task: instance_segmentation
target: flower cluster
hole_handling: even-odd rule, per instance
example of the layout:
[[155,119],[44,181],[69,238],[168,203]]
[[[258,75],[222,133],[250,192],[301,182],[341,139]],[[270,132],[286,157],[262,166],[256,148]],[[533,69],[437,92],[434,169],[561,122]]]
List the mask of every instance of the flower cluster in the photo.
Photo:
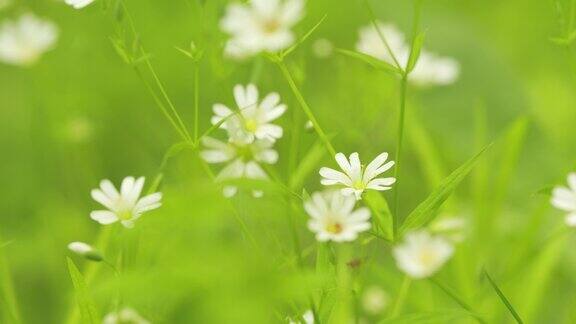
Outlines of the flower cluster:
[[[223,182],[227,180],[244,178],[265,180],[269,178],[260,164],[275,164],[278,159],[278,154],[273,147],[276,141],[283,136],[283,129],[272,122],[284,114],[287,105],[282,104],[278,93],[270,93],[260,100],[258,88],[253,83],[246,86],[236,85],[233,91],[236,106],[232,109],[225,105],[218,103],[213,106],[214,115],[211,122],[226,131],[228,138],[226,142],[207,136],[202,138],[202,143],[205,147],[200,156],[207,162],[213,164],[228,163],[220,172],[216,178],[216,182]],[[224,187],[224,195],[229,198],[237,193],[237,187],[228,185]],[[256,197],[261,196],[263,192],[257,190],[252,193]]]

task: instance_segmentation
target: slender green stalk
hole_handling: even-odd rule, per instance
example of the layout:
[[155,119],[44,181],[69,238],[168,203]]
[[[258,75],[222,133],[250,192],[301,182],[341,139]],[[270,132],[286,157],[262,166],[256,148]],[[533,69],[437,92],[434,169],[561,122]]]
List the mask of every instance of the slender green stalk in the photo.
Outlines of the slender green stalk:
[[318,122],[311,109],[305,100],[301,92],[296,85],[295,82],[286,65],[282,60],[278,60],[277,64],[287,81],[292,91],[300,105],[307,117],[312,123],[316,132],[333,158],[336,154],[336,152],[330,141]]
[[368,0],[365,0],[364,2],[367,8],[370,15],[371,21],[379,36],[385,46],[388,53],[392,59],[395,65],[400,71],[404,71],[404,69],[392,50],[385,36],[378,25],[376,16]]
[[483,273],[488,280],[490,284],[497,294],[512,316],[513,316],[517,323],[521,324],[525,323],[523,321],[508,299],[501,290],[495,282],[490,276],[486,270],[484,270]]
[[429,278],[430,283],[431,282],[439,288],[447,295],[452,299],[461,307],[465,310],[467,311],[474,316],[479,323],[481,323],[485,324],[486,322],[480,315],[460,297],[454,292],[449,288],[434,278]]
[[194,143],[198,143],[199,137],[198,139],[199,133],[199,66],[197,62],[194,67]]
[[[405,121],[406,107],[407,86],[408,74],[404,73],[401,80],[400,87],[400,107],[398,121],[398,129],[396,151],[396,155],[394,176],[397,180],[400,175],[402,156],[402,149],[403,145]],[[394,209],[392,221],[393,221],[393,239],[396,239],[397,233],[399,227],[400,219],[398,212],[399,208],[400,190],[401,181],[396,182],[394,192]]]
[[409,276],[405,276],[401,285],[399,292],[397,296],[391,312],[389,317],[393,318],[399,315],[404,304],[412,281]]
[[0,309],[3,315],[1,319],[7,323],[21,323],[21,317],[15,292],[11,272],[4,251],[4,245],[0,249]]

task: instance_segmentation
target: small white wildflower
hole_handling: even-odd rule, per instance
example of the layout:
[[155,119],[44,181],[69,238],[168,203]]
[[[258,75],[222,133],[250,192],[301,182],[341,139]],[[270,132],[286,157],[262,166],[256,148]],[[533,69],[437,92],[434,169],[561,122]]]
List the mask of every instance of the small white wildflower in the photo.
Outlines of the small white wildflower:
[[91,218],[103,225],[111,224],[120,221],[125,227],[130,228],[134,226],[134,223],[143,213],[161,207],[162,194],[158,192],[140,198],[141,192],[144,186],[145,178],[141,177],[137,179],[133,177],[127,177],[122,181],[120,193],[109,180],[105,180],[101,181],[99,189],[92,190],[91,194],[92,198],[107,208],[109,210],[99,210],[91,212]]
[[65,0],[65,3],[75,9],[81,9],[89,5],[95,1],[96,0]]
[[37,62],[42,55],[47,51],[52,49],[58,37],[58,30],[56,25],[49,21],[38,18],[32,14],[28,12],[15,21],[7,21],[0,26],[0,61],[8,64],[20,66],[30,66]]
[[[379,30],[385,38],[390,48],[390,51],[386,48],[377,29],[371,24],[360,29],[360,37],[356,47],[359,52],[370,55],[393,65],[396,65],[390,52],[391,51],[398,62],[404,68],[408,61],[410,53],[410,46],[406,43],[404,35],[393,24],[385,24],[379,21],[377,24]],[[435,85],[447,85],[455,82],[460,74],[460,67],[457,61],[451,58],[445,57],[441,57],[422,49],[416,65],[409,75],[409,81],[414,84],[420,86]]]
[[441,217],[435,220],[429,227],[432,233],[438,234],[442,235],[451,241],[457,243],[464,241],[466,237],[466,233],[468,222],[464,217],[447,216]]
[[289,324],[313,324],[315,323],[313,311],[309,310],[302,315],[302,320],[298,319],[289,319]]
[[357,152],[350,154],[348,161],[343,153],[337,153],[335,157],[337,163],[344,172],[325,167],[321,168],[319,173],[323,178],[320,183],[327,186],[336,185],[342,185],[345,187],[341,189],[343,195],[350,195],[354,194],[357,200],[360,200],[362,195],[365,190],[370,189],[380,191],[389,190],[396,180],[394,177],[382,178],[376,178],[381,174],[393,167],[395,161],[390,161],[385,163],[388,157],[388,153],[384,152],[379,155],[363,169]]
[[283,127],[270,123],[283,115],[286,110],[286,105],[280,103],[280,96],[274,92],[267,95],[260,102],[257,86],[250,84],[246,86],[238,85],[234,86],[234,95],[237,107],[239,111],[236,115],[230,108],[222,104],[215,104],[213,107],[214,115],[211,120],[212,124],[217,124],[226,118],[226,120],[222,123],[221,128],[226,129],[232,141],[237,141],[250,143],[257,139],[261,140],[266,139],[273,142],[283,136]]
[[381,288],[377,286],[371,286],[366,289],[363,294],[361,299],[362,305],[365,311],[370,314],[375,315],[382,313],[387,306],[389,302],[389,297],[387,293]]
[[[216,181],[220,182],[233,179],[245,178],[252,179],[268,179],[267,175],[259,163],[274,164],[278,161],[278,153],[272,148],[273,142],[266,140],[257,140],[252,143],[234,142],[228,142],[226,143],[210,137],[203,137],[202,144],[207,148],[201,152],[201,157],[207,162],[213,164],[228,163],[220,172],[216,177]],[[237,187],[226,185],[223,190],[224,197],[233,197],[237,192]],[[257,190],[252,194],[257,198],[262,196],[262,192]]]
[[308,223],[308,228],[315,233],[318,241],[330,241],[340,242],[353,241],[357,238],[359,233],[367,230],[371,227],[370,220],[370,211],[364,207],[354,210],[356,200],[350,196],[344,196],[338,191],[330,191],[321,193],[314,193],[309,201],[304,204],[304,208],[311,218]]
[[68,244],[68,249],[73,252],[87,259],[98,262],[103,260],[102,256],[98,251],[88,244],[83,242],[70,242],[72,243]]
[[334,47],[332,43],[328,40],[323,38],[319,39],[318,39],[313,43],[312,47],[314,55],[319,58],[326,58],[332,55]]
[[305,130],[309,132],[314,130],[314,126],[311,120],[310,120],[306,121],[306,122],[304,126]]
[[261,52],[276,52],[287,48],[294,43],[295,38],[291,28],[302,18],[304,4],[302,0],[252,0],[247,4],[233,3],[227,7],[225,15],[220,22],[220,26],[223,31],[229,34],[231,38],[226,44],[225,55],[235,59],[243,59],[257,54]]
[[112,312],[106,315],[103,321],[103,324],[122,324],[126,323],[135,324],[150,324],[150,322],[144,318],[133,309],[131,308],[124,308],[117,312]]
[[447,240],[440,236],[433,236],[429,233],[425,231],[417,231],[407,234],[403,243],[397,246],[392,251],[398,267],[409,276],[415,279],[420,279],[432,276],[450,259],[453,254],[454,250],[453,246]]
[[571,227],[576,227],[576,171],[568,175],[567,179],[568,187],[562,186],[557,186],[553,189],[551,203],[554,207],[568,213],[565,219],[566,224]]

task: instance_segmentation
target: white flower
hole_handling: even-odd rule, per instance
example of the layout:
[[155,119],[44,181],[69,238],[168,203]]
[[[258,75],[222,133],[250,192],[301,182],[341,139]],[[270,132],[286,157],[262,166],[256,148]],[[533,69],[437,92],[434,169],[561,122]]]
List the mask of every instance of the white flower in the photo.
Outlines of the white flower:
[[572,227],[576,227],[576,172],[569,174],[567,178],[568,187],[560,186],[555,187],[552,193],[552,197],[551,202],[553,206],[568,213],[565,219],[566,224]]
[[425,231],[418,231],[407,234],[404,242],[393,249],[393,254],[398,267],[409,276],[415,279],[419,279],[429,277],[436,273],[450,258],[454,252],[454,248],[447,240],[440,236],[433,236],[429,233]]
[[68,249],[73,252],[81,256],[93,261],[97,261],[98,262],[103,260],[103,259],[100,253],[91,246],[90,245],[83,242],[70,242],[72,243],[68,244]]
[[332,55],[334,48],[334,44],[333,46],[332,42],[327,39],[323,38],[319,39],[318,39],[313,43],[312,48],[314,55],[319,58],[326,58]]
[[81,9],[89,5],[96,0],[65,0],[65,3],[71,6],[75,9]]
[[120,192],[118,192],[112,183],[108,180],[101,181],[99,189],[95,189],[91,191],[91,197],[109,210],[98,210],[91,213],[90,217],[101,224],[106,225],[120,221],[124,226],[129,228],[133,227],[134,223],[143,213],[157,208],[161,206],[162,193],[157,192],[140,198],[141,193],[145,180],[144,176],[137,179],[131,177],[126,177],[122,182]]
[[145,319],[132,308],[124,308],[119,311],[110,313],[106,315],[103,321],[103,324],[150,324],[150,322]]
[[379,155],[363,169],[357,152],[350,154],[348,161],[343,153],[336,154],[335,158],[337,163],[344,172],[325,167],[321,168],[319,173],[323,178],[320,183],[327,186],[334,185],[343,185],[342,194],[346,195],[350,195],[354,194],[357,200],[360,200],[363,192],[368,189],[383,191],[391,189],[391,185],[397,180],[393,177],[383,178],[376,178],[381,174],[387,171],[394,165],[394,161],[390,161],[385,163],[388,157],[388,153],[384,152]]
[[[220,182],[233,179],[245,178],[252,179],[268,179],[267,173],[263,170],[259,163],[274,164],[278,161],[278,153],[272,148],[273,142],[266,140],[257,140],[252,143],[230,142],[226,143],[210,137],[203,137],[201,142],[207,148],[201,152],[201,157],[207,162],[213,164],[228,163],[219,173],[216,177],[215,181]],[[231,197],[235,195],[237,191],[236,186],[225,186],[223,193],[225,197]],[[262,192],[255,190],[252,195],[257,198],[262,196]]]
[[350,196],[344,196],[338,191],[331,191],[322,193],[314,193],[309,201],[304,204],[304,208],[311,218],[308,223],[308,228],[315,233],[317,241],[327,241],[331,240],[337,242],[353,241],[357,238],[359,233],[367,230],[371,227],[370,220],[370,211],[364,207],[354,210],[356,200]]
[[[445,57],[441,57],[422,49],[416,65],[409,75],[409,81],[414,84],[422,86],[431,85],[447,85],[455,82],[459,76],[460,68],[458,62],[451,58]],[[390,64],[395,65],[394,59],[386,47],[374,25],[371,24],[360,29],[360,37],[356,47],[357,51],[373,56]],[[378,28],[386,40],[394,56],[400,65],[404,68],[408,61],[410,53],[410,45],[406,43],[404,35],[392,24],[386,24],[378,22]]]
[[389,302],[389,297],[383,289],[377,286],[371,286],[366,289],[362,296],[361,302],[363,307],[365,311],[373,315],[377,315],[381,313],[387,306]]
[[255,85],[250,84],[245,87],[237,84],[234,88],[234,96],[239,113],[236,114],[226,106],[222,104],[215,104],[213,107],[214,115],[211,120],[213,124],[218,124],[222,119],[227,118],[221,125],[222,128],[227,130],[232,141],[239,141],[248,143],[252,142],[256,139],[266,139],[273,142],[277,139],[281,138],[283,134],[283,130],[280,126],[270,123],[274,120],[280,117],[286,110],[286,105],[280,103],[280,96],[274,92],[269,94],[260,102],[259,97],[258,90]]
[[40,19],[32,14],[25,14],[16,21],[7,21],[0,26],[0,61],[8,64],[22,66],[29,66],[37,62],[43,53],[51,49],[54,45],[58,37],[58,29],[52,22]]
[[313,324],[315,323],[313,311],[309,310],[302,315],[302,321],[299,319],[289,319],[289,324]]
[[445,216],[447,217],[441,217],[435,220],[429,227],[432,233],[436,234],[440,234],[448,239],[453,242],[458,243],[463,241],[466,237],[467,226],[468,224],[467,220],[463,217]]
[[295,37],[290,29],[302,18],[304,5],[302,0],[252,0],[247,4],[233,3],[227,7],[225,15],[221,21],[220,26],[222,30],[231,36],[230,40],[226,43],[225,53],[229,58],[241,59],[255,55],[261,52],[276,52],[287,48],[293,44]]

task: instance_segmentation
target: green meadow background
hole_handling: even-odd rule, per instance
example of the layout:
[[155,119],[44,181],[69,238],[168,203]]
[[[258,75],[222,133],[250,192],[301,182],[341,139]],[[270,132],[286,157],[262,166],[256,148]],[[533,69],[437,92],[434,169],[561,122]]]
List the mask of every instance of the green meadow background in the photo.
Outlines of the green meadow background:
[[[194,150],[174,151],[162,166],[167,151],[181,140],[162,115],[134,69],[122,61],[109,40],[116,32],[113,13],[103,11],[102,0],[79,12],[58,1],[20,1],[0,13],[0,22],[30,11],[55,22],[61,31],[57,46],[30,69],[0,65],[0,307],[1,323],[11,323],[12,314],[19,314],[23,323],[82,323],[77,314],[66,257],[70,257],[84,274],[100,317],[113,310],[118,290],[123,302],[154,323],[279,323],[309,309],[309,296],[340,289],[330,284],[334,269],[316,269],[317,244],[306,226],[307,217],[301,210],[293,216],[304,262],[300,267],[293,249],[286,196],[272,190],[259,200],[243,193],[228,201],[221,196],[221,188],[212,182]],[[470,225],[467,240],[458,246],[454,257],[435,278],[492,323],[511,323],[515,321],[481,272],[486,269],[526,323],[576,323],[574,234],[563,226],[563,213],[552,208],[546,191],[576,169],[576,58],[571,46],[553,43],[551,37],[566,36],[569,1],[513,0],[426,0],[422,7],[421,27],[426,30],[425,48],[459,60],[462,74],[454,85],[422,89],[409,87],[399,212],[403,218],[447,175],[491,141],[495,143],[438,214],[466,217]],[[194,119],[194,62],[174,48],[186,48],[192,41],[205,52],[199,64],[200,133],[210,128],[211,106],[218,102],[231,105],[233,85],[254,82],[262,93],[278,91],[289,110],[279,121],[286,133],[278,142],[279,162],[271,168],[281,181],[289,181],[290,134],[305,124],[299,105],[277,66],[262,57],[244,62],[225,61],[221,54],[226,37],[218,28],[227,0],[125,0],[142,43],[151,56],[150,60],[191,133]],[[338,52],[325,59],[314,56],[312,46],[319,37],[329,39],[336,48],[354,49],[360,27],[370,23],[369,13],[361,0],[308,0],[305,18],[296,26],[296,35],[303,35],[326,14],[326,19],[313,35],[285,60],[300,88],[338,152],[355,152],[368,161],[382,151],[395,152],[399,98],[398,79]],[[164,195],[163,207],[144,215],[131,231],[115,225],[104,227],[89,219],[89,212],[99,207],[89,195],[104,177],[118,184],[124,176],[146,176],[148,186],[162,173],[160,188]],[[365,234],[355,243],[332,246],[340,253],[338,262],[362,260],[347,272],[352,290],[346,301],[366,323],[386,322],[388,311],[379,316],[365,315],[357,300],[367,286],[378,285],[395,301],[404,276],[395,266],[388,243]],[[411,284],[398,323],[475,323],[474,319],[429,279]],[[315,133],[300,131],[296,160],[300,161],[312,150],[319,151],[298,191],[321,190],[317,169],[335,165],[331,156],[319,149]],[[393,22],[410,36],[413,16],[413,1],[383,0],[371,2],[380,21]],[[65,246],[73,240],[97,244],[109,259],[116,260],[123,246],[122,273],[118,278],[107,266],[90,263],[70,254]],[[336,312],[327,323],[343,323]],[[245,236],[239,218],[254,238]],[[392,193],[383,194],[392,204]]]

